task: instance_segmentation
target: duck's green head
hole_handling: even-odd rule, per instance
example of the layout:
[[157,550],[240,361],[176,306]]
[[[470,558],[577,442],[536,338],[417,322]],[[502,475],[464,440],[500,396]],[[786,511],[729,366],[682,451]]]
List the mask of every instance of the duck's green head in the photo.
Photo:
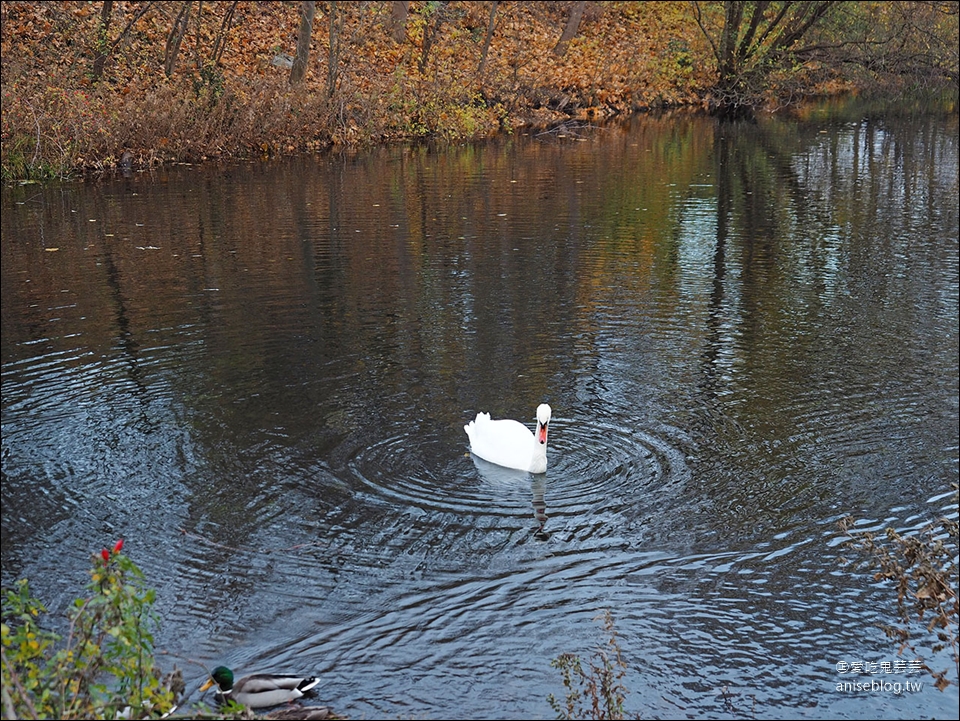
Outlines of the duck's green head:
[[226,693],[232,689],[234,681],[234,677],[233,672],[229,668],[222,666],[218,666],[211,672],[211,677],[200,689],[201,693],[216,684],[221,693]]

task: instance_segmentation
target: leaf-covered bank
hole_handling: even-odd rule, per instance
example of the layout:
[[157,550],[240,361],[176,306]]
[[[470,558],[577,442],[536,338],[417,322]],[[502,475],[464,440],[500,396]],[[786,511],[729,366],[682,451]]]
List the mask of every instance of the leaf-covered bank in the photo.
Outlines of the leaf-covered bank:
[[[717,101],[738,103],[783,105],[809,95],[856,91],[894,78],[897,91],[956,78],[956,3],[419,2],[2,2],[2,171],[4,179],[54,177],[85,169],[297,153],[417,139],[464,141],[567,121],[586,122],[662,107],[715,107]],[[818,6],[816,17],[800,14],[799,8]]]

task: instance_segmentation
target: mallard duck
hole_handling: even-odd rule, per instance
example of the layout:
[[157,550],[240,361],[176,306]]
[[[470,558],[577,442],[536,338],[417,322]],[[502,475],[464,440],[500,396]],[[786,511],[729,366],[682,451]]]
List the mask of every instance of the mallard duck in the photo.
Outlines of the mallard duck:
[[213,670],[211,677],[199,688],[202,693],[215,685],[218,687],[217,700],[223,702],[232,700],[249,708],[264,708],[278,705],[298,699],[320,682],[318,678],[279,674],[255,674],[244,677],[235,682],[232,670],[222,665]]

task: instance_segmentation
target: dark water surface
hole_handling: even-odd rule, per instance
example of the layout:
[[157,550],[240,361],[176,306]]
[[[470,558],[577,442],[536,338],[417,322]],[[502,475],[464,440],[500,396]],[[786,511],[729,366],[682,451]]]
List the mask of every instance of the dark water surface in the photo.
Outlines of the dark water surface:
[[[404,149],[241,166],[169,169],[100,183],[4,189],[2,199],[2,568],[4,586],[23,575],[53,611],[62,614],[86,581],[89,555],[120,537],[158,592],[162,647],[185,670],[193,700],[204,671],[184,661],[321,674],[320,699],[354,718],[542,718],[554,715],[545,697],[565,691],[549,661],[565,651],[587,655],[604,637],[597,614],[610,608],[629,669],[627,709],[646,717],[875,718],[954,717],[958,687],[939,693],[922,674],[840,675],[837,663],[896,661],[897,650],[876,625],[896,620],[895,591],[865,570],[843,568],[838,519],[852,513],[864,529],[914,531],[939,514],[958,516],[950,485],[958,480],[958,133],[957,117],[786,121],[722,127],[707,118],[653,117],[568,138],[545,135],[446,150]],[[546,476],[506,471],[471,458],[462,425],[480,410],[532,424],[538,403],[554,407]],[[922,691],[838,692],[838,682],[923,683]],[[921,635],[919,648],[937,671],[954,665]]]

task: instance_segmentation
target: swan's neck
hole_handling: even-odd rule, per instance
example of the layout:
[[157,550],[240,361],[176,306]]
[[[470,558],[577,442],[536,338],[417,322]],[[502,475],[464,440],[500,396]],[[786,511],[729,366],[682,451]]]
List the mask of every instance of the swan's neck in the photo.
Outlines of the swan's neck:
[[541,444],[534,438],[534,447],[529,472],[536,474],[540,474],[545,473],[547,464],[546,451],[546,443]]

